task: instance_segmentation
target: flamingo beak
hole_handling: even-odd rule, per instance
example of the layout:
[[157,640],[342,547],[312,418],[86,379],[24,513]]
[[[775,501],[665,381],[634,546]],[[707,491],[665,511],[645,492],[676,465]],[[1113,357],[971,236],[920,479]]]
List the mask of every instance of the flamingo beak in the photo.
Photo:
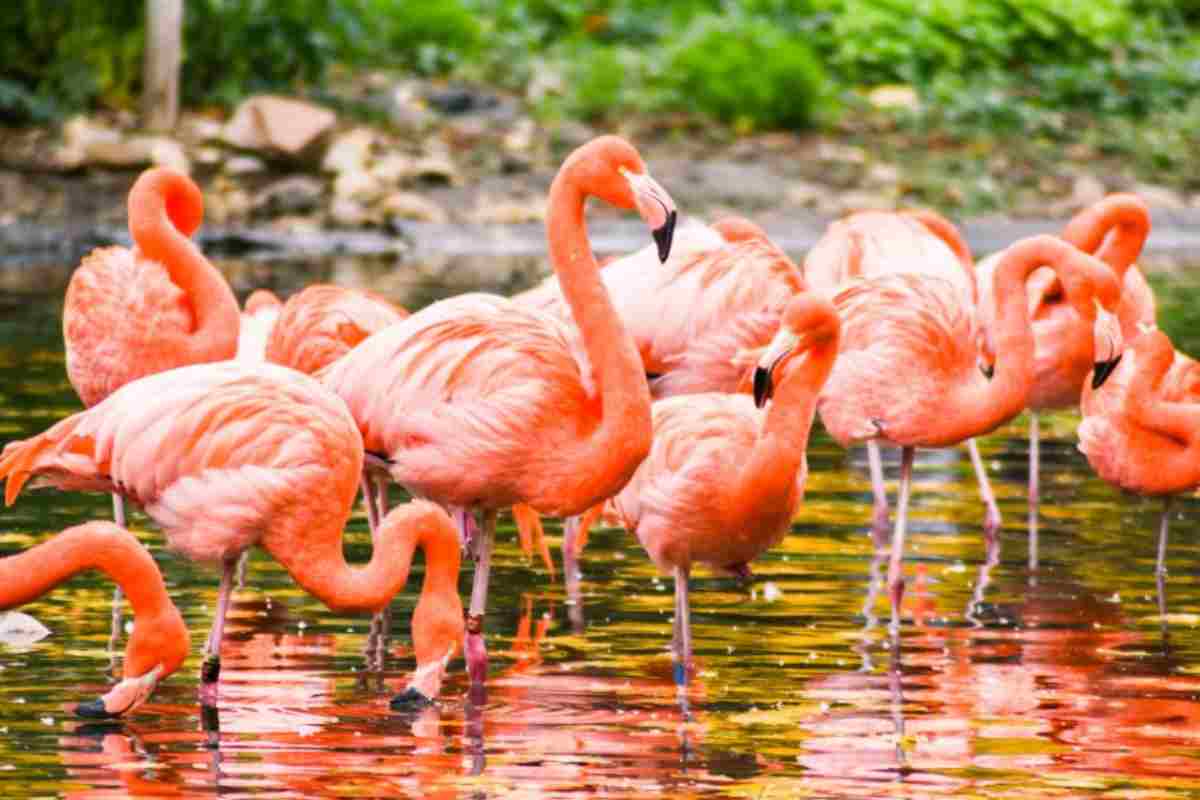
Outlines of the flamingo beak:
[[754,401],[757,408],[762,408],[773,395],[775,387],[774,378],[775,370],[784,358],[796,349],[800,338],[786,327],[782,327],[768,346],[756,366],[753,385]]
[[79,704],[76,708],[76,714],[81,717],[92,719],[114,719],[125,715],[145,703],[159,682],[164,671],[162,665],[157,665],[150,672],[138,677],[126,678],[118,683],[105,695],[95,700]]
[[1092,390],[1099,389],[1114,371],[1122,356],[1123,341],[1118,320],[1115,315],[1102,307],[1097,300],[1097,310],[1094,328],[1095,346],[1094,352],[1096,356],[1092,381]]
[[637,209],[650,229],[656,245],[660,262],[665,262],[670,254],[677,218],[677,213],[675,203],[663,187],[647,174],[638,174],[623,169],[622,173],[629,183],[633,193]]

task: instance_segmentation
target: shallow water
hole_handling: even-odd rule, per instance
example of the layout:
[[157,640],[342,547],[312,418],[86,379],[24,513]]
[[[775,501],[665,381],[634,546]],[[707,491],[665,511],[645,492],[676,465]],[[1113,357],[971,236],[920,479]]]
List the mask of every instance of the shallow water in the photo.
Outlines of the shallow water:
[[[698,675],[686,699],[677,697],[670,677],[671,581],[659,578],[634,541],[618,529],[595,532],[585,553],[583,627],[572,622],[561,585],[521,555],[509,523],[500,532],[488,621],[491,675],[486,703],[469,702],[460,660],[437,707],[417,716],[393,714],[387,703],[413,665],[406,632],[416,593],[398,596],[383,669],[364,658],[369,620],[335,616],[293,586],[281,567],[256,553],[227,625],[219,708],[202,713],[196,699],[200,653],[216,597],[217,575],[168,554],[147,518],[134,513],[131,526],[156,555],[193,633],[193,656],[132,719],[113,725],[84,724],[71,716],[73,704],[102,692],[112,672],[108,647],[111,584],[85,574],[25,610],[50,626],[53,635],[29,646],[0,645],[0,794],[11,796],[397,796],[454,798],[543,797],[1189,797],[1200,791],[1200,652],[1195,503],[1183,502],[1173,523],[1165,617],[1160,615],[1153,566],[1157,505],[1120,495],[1094,477],[1074,446],[1074,416],[1061,413],[1044,424],[1039,569],[1027,569],[1025,419],[981,441],[1005,517],[997,559],[986,560],[981,534],[982,511],[964,452],[955,450],[918,455],[904,619],[898,648],[886,633],[887,597],[870,590],[885,569],[869,539],[870,493],[863,453],[845,453],[819,431],[811,443],[807,504],[790,537],[756,563],[753,588],[701,573],[691,592]],[[79,407],[64,374],[60,335],[61,292],[46,295],[0,294],[0,442],[32,435]],[[267,272],[261,264],[228,266],[238,288],[271,282],[284,292],[317,278],[374,283],[409,306],[470,286],[470,263],[440,273],[467,277],[442,284],[420,276],[434,271],[366,262]],[[10,554],[70,525],[111,514],[107,496],[30,493],[2,514],[0,551]],[[1179,279],[1157,282],[1168,318],[1163,323],[1182,349],[1200,352],[1200,331],[1189,318],[1200,290]],[[346,539],[349,556],[359,562],[369,554],[365,518],[358,514]],[[539,268],[536,260],[516,260],[499,289],[512,290]]]

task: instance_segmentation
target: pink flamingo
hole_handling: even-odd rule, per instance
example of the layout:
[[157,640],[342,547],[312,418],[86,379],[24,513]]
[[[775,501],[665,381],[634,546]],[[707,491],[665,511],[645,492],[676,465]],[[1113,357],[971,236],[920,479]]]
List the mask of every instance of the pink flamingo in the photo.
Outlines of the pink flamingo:
[[[1037,566],[1037,519],[1039,495],[1039,411],[1078,406],[1085,377],[1093,367],[1091,326],[1064,299],[1061,283],[1051,270],[1036,273],[1027,286],[1034,337],[1034,386],[1030,396],[1029,494],[1030,568]],[[1150,232],[1149,208],[1138,196],[1130,194],[1113,194],[1077,214],[1065,228],[1061,237],[1079,249],[1094,254],[1114,270],[1123,289],[1117,316],[1124,337],[1132,340],[1138,333],[1138,325],[1155,323],[1155,303],[1152,291],[1140,270],[1134,264]],[[980,310],[986,328],[994,314],[995,300],[990,291],[990,278],[1001,255],[995,253],[977,266],[982,288]]]
[[1082,391],[1082,421],[1078,430],[1080,448],[1099,477],[1124,490],[1142,495],[1163,497],[1163,510],[1160,523],[1156,569],[1159,576],[1164,576],[1169,517],[1174,495],[1200,486],[1200,372],[1195,361],[1176,351],[1165,333],[1149,327],[1131,342],[1127,355],[1101,388],[1087,381]]
[[[132,380],[180,366],[233,358],[238,350],[239,309],[229,285],[189,238],[201,225],[204,204],[200,190],[185,174],[166,168],[153,168],[141,173],[128,196],[128,224],[135,248],[108,247],[92,251],[74,272],[67,289],[62,320],[68,378],[86,407],[92,407]],[[114,515],[117,525],[125,526],[124,505],[118,493],[113,495]]]
[[[675,575],[675,633],[673,641],[677,682],[684,685],[692,656],[687,582],[693,564],[702,563],[743,575],[749,562],[783,539],[802,500],[807,471],[806,448],[818,396],[837,356],[840,324],[832,303],[811,293],[803,293],[788,303],[778,332],[758,363],[753,401],[745,395],[710,393],[662,399],[653,405],[654,439],[651,451],[628,484],[612,501],[619,517],[636,536],[660,571]],[[758,411],[774,396],[771,408],[764,414]]]
[[[380,611],[405,584],[415,548],[422,547],[426,560],[425,583],[411,623],[418,666],[407,691],[396,702],[434,698],[438,692],[446,664],[461,642],[463,623],[457,588],[460,553],[457,533],[445,511],[420,500],[395,509],[381,523],[378,546],[365,567],[348,566],[342,551],[342,532],[354,499],[362,469],[363,441],[343,402],[310,377],[276,365],[231,361],[180,368],[127,384],[98,405],[63,420],[41,435],[7,445],[0,459],[0,478],[7,479],[5,499],[10,506],[30,478],[66,490],[115,491],[139,503],[164,531],[170,546],[192,560],[223,565],[218,602],[201,672],[203,699],[213,697],[220,668],[219,650],[238,556],[256,544],[280,561],[300,586],[337,612]],[[106,702],[104,712],[120,713],[119,706]]]
[[96,521],[72,527],[22,553],[0,558],[0,608],[9,608],[33,601],[79,573],[92,569],[99,570],[109,576],[128,596],[134,615],[134,628],[127,643],[122,680],[101,698],[78,706],[81,716],[107,716],[124,714],[142,705],[158,683],[180,668],[188,653],[189,636],[180,613],[169,597],[161,574],[152,557],[131,533],[112,523]]
[[[784,307],[804,286],[799,270],[757,225],[741,217],[730,217],[708,226],[692,223],[680,227],[669,259],[657,270],[648,268],[654,253],[648,248],[608,264],[600,275],[638,349],[653,399],[685,394],[738,391],[754,367],[754,351],[766,345],[777,330]],[[563,559],[569,597],[578,597],[578,561],[592,524],[600,515],[600,505],[577,517],[568,518],[564,524]],[[570,314],[555,277],[515,299],[519,302],[533,303],[569,323]]]
[[893,627],[898,629],[900,604],[903,592],[902,561],[913,459],[915,447],[946,447],[990,431],[1023,410],[1032,386],[1033,337],[1025,300],[1025,285],[1032,271],[1045,264],[1054,269],[1065,287],[1067,300],[1095,329],[1098,374],[1101,382],[1120,354],[1120,334],[1111,312],[1119,301],[1119,287],[1108,266],[1051,235],[1024,239],[1006,250],[994,274],[998,313],[994,332],[996,361],[991,377],[979,370],[975,310],[963,301],[962,284],[936,275],[885,274],[850,282],[834,299],[842,320],[841,351],[819,401],[819,411],[826,430],[842,445],[874,439],[902,447],[900,490],[888,572]]
[[[835,292],[854,279],[889,274],[911,274],[932,276],[949,281],[956,286],[965,305],[973,307],[979,294],[970,251],[956,227],[940,215],[928,210],[908,210],[899,212],[869,211],[855,213],[834,223],[807,255],[804,268],[805,278],[815,287]],[[874,500],[873,532],[877,538],[888,528],[889,508],[879,445],[875,440],[867,440],[867,450]],[[972,437],[966,444],[985,507],[984,532],[990,538],[1002,523],[1001,515],[976,443]],[[982,336],[980,368],[987,372],[996,359]]]
[[236,358],[240,360],[259,361],[264,360],[267,340],[283,305],[277,296],[269,290],[257,289],[245,301],[240,320]]
[[584,145],[567,158],[550,188],[547,228],[551,260],[578,326],[581,342],[558,318],[499,297],[473,293],[436,303],[368,339],[323,372],[322,380],[345,400],[371,453],[385,454],[378,465],[416,496],[427,497],[453,509],[465,538],[465,518],[472,508],[484,511],[467,627],[466,656],[473,685],[483,684],[487,662],[482,630],[497,510],[524,503],[539,512],[570,517],[619,492],[651,447],[650,397],[636,348],[613,308],[588,241],[584,219],[586,197],[595,196],[621,209],[637,209],[652,230],[663,261],[669,254],[675,219],[674,203],[649,176],[637,151],[620,137],[602,136]]

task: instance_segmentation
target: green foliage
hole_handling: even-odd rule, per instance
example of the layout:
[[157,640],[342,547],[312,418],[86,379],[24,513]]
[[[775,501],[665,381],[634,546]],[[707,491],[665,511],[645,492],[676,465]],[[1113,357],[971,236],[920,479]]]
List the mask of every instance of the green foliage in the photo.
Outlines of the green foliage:
[[746,16],[705,15],[697,18],[670,49],[662,79],[674,90],[674,103],[679,106],[705,112],[742,127],[765,126],[802,128],[811,126],[828,103],[824,70],[812,51],[801,39],[785,33],[764,20]]

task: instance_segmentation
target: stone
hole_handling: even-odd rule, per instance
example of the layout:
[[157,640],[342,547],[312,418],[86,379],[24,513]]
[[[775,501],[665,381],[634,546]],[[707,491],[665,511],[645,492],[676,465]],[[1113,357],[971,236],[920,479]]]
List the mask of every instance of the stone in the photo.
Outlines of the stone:
[[301,214],[311,212],[322,205],[326,192],[324,182],[306,175],[293,175],[273,182],[258,193],[253,199],[253,208],[256,213],[262,213],[275,216]]
[[340,172],[335,179],[333,185],[333,193],[336,198],[353,200],[363,203],[370,203],[379,198],[383,191],[383,187],[378,180],[366,171],[357,169]]
[[225,142],[235,147],[294,157],[299,157],[332,130],[337,120],[336,114],[331,110],[306,102],[290,98],[268,95],[258,95],[243,101],[223,129],[222,137]]
[[1180,193],[1163,186],[1151,184],[1136,184],[1131,191],[1137,194],[1152,208],[1175,210],[1186,208],[1187,204],[1184,198]]
[[871,185],[888,187],[897,184],[900,180],[900,171],[898,167],[894,165],[886,163],[874,163],[867,170],[865,177],[866,182]]
[[478,205],[471,215],[472,221],[482,224],[519,224],[545,221],[545,200],[540,198],[518,199],[507,198],[496,201],[485,196],[480,198]]
[[897,109],[918,110],[921,104],[919,96],[913,86],[903,85],[886,85],[878,87],[868,92],[867,98],[871,105],[879,109]]
[[440,182],[450,184],[457,184],[461,182],[458,170],[448,153],[440,152],[433,152],[417,160],[413,165],[413,173],[416,178],[430,182]]
[[370,169],[370,174],[381,183],[392,186],[396,186],[414,177],[417,173],[415,168],[416,162],[413,158],[401,153],[389,153],[374,161]]
[[339,225],[347,227],[359,227],[373,223],[375,219],[365,206],[357,201],[347,197],[336,197],[330,205],[329,214],[332,221]]
[[1073,181],[1069,201],[1078,208],[1088,207],[1098,202],[1104,198],[1107,192],[1104,183],[1092,175],[1085,174],[1076,177]]
[[253,156],[235,156],[228,159],[224,164],[223,169],[226,174],[233,175],[245,175],[263,172],[266,168],[265,163],[260,158]]
[[805,207],[816,206],[824,195],[829,194],[829,190],[817,184],[803,181],[790,181],[786,190],[786,198],[789,204]]
[[379,205],[379,210],[387,217],[395,217],[408,220],[443,224],[449,221],[448,213],[439,205],[419,194],[410,192],[394,192],[386,197]]
[[336,173],[365,170],[371,158],[377,135],[371,130],[366,128],[355,128],[336,137],[327,149],[321,163],[322,171]]

